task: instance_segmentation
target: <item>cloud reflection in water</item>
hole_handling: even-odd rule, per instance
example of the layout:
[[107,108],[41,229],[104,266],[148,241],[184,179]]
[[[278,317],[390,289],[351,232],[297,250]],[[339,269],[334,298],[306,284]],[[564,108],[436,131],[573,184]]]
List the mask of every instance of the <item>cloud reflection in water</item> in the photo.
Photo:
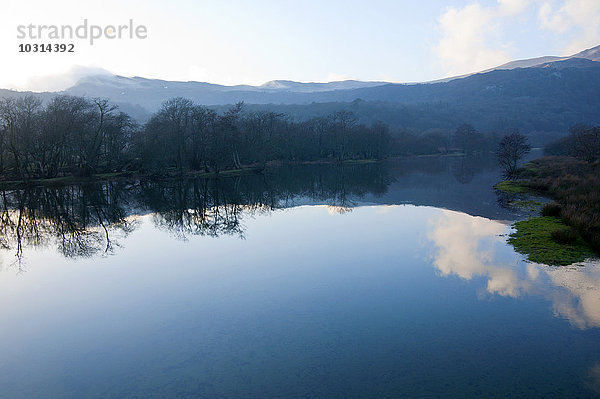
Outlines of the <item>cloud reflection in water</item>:
[[511,229],[504,223],[443,209],[440,216],[430,221],[431,227],[428,237],[435,245],[433,257],[433,265],[443,277],[455,275],[467,281],[480,276],[487,280],[486,290],[488,294],[515,297],[526,295],[540,295],[551,301],[555,315],[567,319],[572,325],[582,329],[593,327],[600,327],[600,263],[594,262],[566,267],[554,267],[526,262],[506,244],[506,235]]

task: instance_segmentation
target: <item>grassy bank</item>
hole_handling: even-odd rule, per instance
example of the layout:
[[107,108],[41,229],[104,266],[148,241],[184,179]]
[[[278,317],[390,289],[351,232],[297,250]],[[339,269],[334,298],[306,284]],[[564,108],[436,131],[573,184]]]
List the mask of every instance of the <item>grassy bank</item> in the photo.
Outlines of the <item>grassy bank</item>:
[[540,216],[517,222],[515,224],[516,231],[510,235],[509,243],[514,246],[516,251],[527,256],[529,261],[551,265],[569,265],[595,256],[594,252],[577,231],[566,225],[559,217],[549,216]]
[[526,254],[530,261],[555,265],[566,265],[600,255],[600,162],[590,163],[570,157],[546,157],[526,163],[520,171],[520,179],[516,181],[505,181],[494,186],[499,190],[517,195],[527,193],[537,193],[553,198],[557,203],[544,206],[541,217],[537,217],[515,223],[516,232],[508,239],[518,252]]
[[558,215],[568,226],[575,228],[597,253],[600,253],[600,161],[590,163],[570,157],[546,157],[528,163],[524,167],[522,173],[522,184],[530,189],[540,191],[553,198],[561,206]]

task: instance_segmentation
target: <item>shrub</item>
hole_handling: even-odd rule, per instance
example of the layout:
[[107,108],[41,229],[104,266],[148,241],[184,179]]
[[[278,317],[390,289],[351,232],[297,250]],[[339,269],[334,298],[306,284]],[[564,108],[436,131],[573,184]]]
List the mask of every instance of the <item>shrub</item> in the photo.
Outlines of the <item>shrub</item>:
[[551,232],[551,236],[552,240],[560,244],[572,244],[576,242],[578,234],[573,228],[569,227],[560,228],[555,230]]
[[562,209],[561,205],[557,203],[549,203],[545,205],[544,206],[542,210],[542,216],[549,216],[560,217]]

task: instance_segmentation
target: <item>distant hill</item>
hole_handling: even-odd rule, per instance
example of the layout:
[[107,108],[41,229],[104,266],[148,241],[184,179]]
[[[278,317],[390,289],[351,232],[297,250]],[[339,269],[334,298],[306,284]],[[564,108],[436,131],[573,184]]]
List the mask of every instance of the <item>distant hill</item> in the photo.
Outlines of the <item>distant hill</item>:
[[545,63],[534,67],[492,71],[442,83],[409,85],[392,84],[344,91],[319,93],[318,100],[310,104],[248,105],[253,109],[274,110],[302,119],[317,115],[324,115],[337,110],[344,109],[352,111],[365,123],[381,121],[396,127],[416,131],[436,130],[449,131],[466,122],[483,131],[505,131],[514,127],[531,136],[533,145],[542,145],[554,138],[566,134],[571,126],[577,123],[600,124],[600,62],[574,58],[562,61]]
[[[596,46],[596,47],[588,49],[573,55],[564,57],[556,56],[545,56],[527,59],[511,61],[502,65],[479,72],[477,73],[484,73],[496,70],[507,70],[519,68],[525,68],[537,66],[553,62],[562,61],[573,58],[582,58],[594,61],[600,61],[600,46]],[[474,75],[475,73],[468,74],[441,79],[430,82],[429,83],[447,82],[455,79],[462,78]]]

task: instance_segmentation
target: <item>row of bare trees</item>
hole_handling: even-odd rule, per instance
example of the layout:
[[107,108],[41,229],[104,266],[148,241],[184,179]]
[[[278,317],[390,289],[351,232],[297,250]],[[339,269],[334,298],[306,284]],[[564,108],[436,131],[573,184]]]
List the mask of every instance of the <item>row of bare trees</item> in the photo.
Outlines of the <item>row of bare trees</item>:
[[[43,106],[37,97],[26,96],[19,98],[0,99],[0,176],[24,179],[47,178],[68,175],[86,176],[92,174],[127,170],[160,171],[171,169],[181,172],[192,170],[218,172],[250,165],[262,166],[271,161],[295,161],[381,159],[393,154],[447,152],[453,149],[467,154],[491,151],[501,139],[497,134],[482,134],[469,124],[460,125],[452,135],[443,135],[404,137],[397,134],[392,137],[387,126],[379,123],[368,126],[359,123],[355,115],[347,111],[339,111],[327,116],[296,122],[283,114],[267,111],[245,112],[243,104],[238,104],[221,113],[180,97],[167,100],[145,125],[141,126],[106,100],[67,96],[56,96]],[[500,158],[504,168],[511,173],[516,169],[516,160],[522,157],[523,146],[507,142],[500,145],[507,151]],[[596,147],[582,144],[582,148]]]
[[125,155],[135,124],[128,115],[119,111],[106,100],[89,100],[81,97],[61,96],[54,97],[44,107],[38,97],[25,96],[20,98],[10,98],[0,99],[0,174],[16,176],[22,178],[50,178],[66,174],[86,175],[101,170],[109,170],[121,167],[125,161]]
[[174,98],[164,103],[162,107],[138,133],[133,141],[134,145],[141,157],[143,165],[148,169],[158,169],[166,167],[174,167],[180,170],[195,170],[218,171],[252,164],[263,165],[269,161],[307,161],[327,158],[341,160],[352,159],[383,158],[389,154],[391,139],[387,126],[379,124],[369,127],[359,124],[351,112],[341,111],[326,117],[315,118],[304,122],[293,122],[283,114],[271,112],[245,113],[241,102],[221,114],[183,98]]
[[303,122],[294,122],[282,114],[270,112],[246,113],[241,102],[221,114],[184,98],[174,98],[165,102],[160,110],[143,126],[139,126],[128,116],[106,100],[67,96],[56,96],[45,105],[35,96],[0,99],[0,176],[24,179],[47,178],[68,175],[86,176],[90,174],[134,169],[152,171],[166,169],[220,171],[252,164],[259,165],[278,160],[307,161],[326,158],[341,160],[351,159],[382,158],[389,154],[391,139],[387,126],[379,124],[369,127],[359,124],[352,113],[345,111]]

